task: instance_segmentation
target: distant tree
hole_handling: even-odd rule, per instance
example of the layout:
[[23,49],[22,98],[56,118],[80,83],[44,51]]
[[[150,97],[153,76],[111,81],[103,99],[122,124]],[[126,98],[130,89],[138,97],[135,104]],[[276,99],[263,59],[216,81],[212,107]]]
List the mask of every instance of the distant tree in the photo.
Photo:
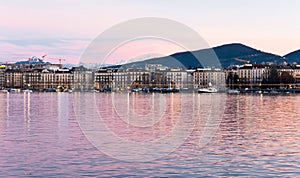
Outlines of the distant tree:
[[228,86],[232,89],[238,88],[239,82],[239,77],[236,73],[230,72],[226,80],[226,82],[227,86]]
[[227,77],[226,82],[226,83],[229,88],[232,88],[233,86],[233,73],[231,72],[230,71]]
[[284,70],[281,74],[280,78],[280,82],[283,84],[293,84],[294,82],[294,78],[289,72],[285,71]]
[[280,78],[276,67],[271,67],[273,68],[269,69],[269,73],[268,76],[263,78],[262,83],[265,89],[266,88],[271,87],[271,88],[275,87],[278,88],[280,83]]
[[261,85],[262,83],[261,88],[264,89],[265,89],[269,87],[268,85],[269,83],[268,84],[268,79],[264,77],[262,80]]
[[277,69],[274,67],[270,69],[270,71],[268,79],[268,83],[271,84],[280,84],[280,79]]
[[235,86],[234,84],[234,89],[238,88],[239,83],[240,85],[239,80],[239,75],[238,77],[237,73],[235,73],[233,79]]

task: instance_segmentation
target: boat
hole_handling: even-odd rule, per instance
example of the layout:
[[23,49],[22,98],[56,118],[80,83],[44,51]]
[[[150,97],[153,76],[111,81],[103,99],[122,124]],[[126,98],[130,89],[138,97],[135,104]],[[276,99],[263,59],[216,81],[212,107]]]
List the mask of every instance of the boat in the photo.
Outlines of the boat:
[[239,94],[241,92],[238,90],[231,89],[226,92],[229,94]]
[[219,91],[215,88],[200,88],[202,89],[198,89],[198,93],[216,93]]
[[255,91],[256,94],[262,94],[262,91],[260,90]]
[[150,91],[155,92],[161,92],[162,90],[162,89],[158,87],[155,87]]
[[212,87],[212,84],[210,82],[207,88],[202,88],[198,89],[198,93],[217,93],[218,91],[216,88]]
[[263,94],[269,94],[269,91],[263,91]]
[[16,93],[21,92],[21,89],[18,89],[12,88],[14,89],[10,89],[9,92],[18,92]]
[[34,92],[32,90],[28,89],[24,90],[22,90],[22,92],[29,93]]
[[2,89],[1,91],[0,89],[0,93],[8,93],[8,90],[4,89]]
[[162,88],[161,91],[163,93],[176,93],[180,91],[178,88]]
[[[73,92],[72,89],[64,89],[63,92],[73,93],[71,92]],[[96,92],[96,91],[95,90],[95,92]],[[99,92],[99,91],[98,90],[98,92]]]
[[44,91],[47,92],[55,92],[57,91],[53,88],[48,88]]
[[133,92],[142,92],[144,90],[141,88],[134,88],[130,91]]
[[275,90],[273,90],[269,93],[272,94],[278,94],[279,92]]

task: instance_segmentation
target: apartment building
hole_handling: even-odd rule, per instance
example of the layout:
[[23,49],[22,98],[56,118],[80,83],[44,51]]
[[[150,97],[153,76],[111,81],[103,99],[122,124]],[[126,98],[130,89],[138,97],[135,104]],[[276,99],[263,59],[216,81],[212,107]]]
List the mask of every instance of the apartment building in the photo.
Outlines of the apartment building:
[[201,88],[206,87],[210,84],[216,87],[217,88],[221,88],[225,87],[225,73],[222,69],[216,68],[197,68],[193,74],[194,82],[194,88]]
[[43,90],[48,88],[61,89],[72,89],[80,91],[85,91],[92,90],[94,87],[93,72],[81,66],[79,67],[74,67],[71,69],[62,69],[52,70],[44,68],[45,69],[39,68],[29,69],[19,68],[9,69],[0,72],[0,88],[18,88],[23,89],[27,88],[37,90]]
[[268,76],[269,68],[270,67],[259,64],[245,64],[245,65],[237,70],[237,74],[239,77],[240,83],[244,84],[257,85],[261,84],[262,80]]

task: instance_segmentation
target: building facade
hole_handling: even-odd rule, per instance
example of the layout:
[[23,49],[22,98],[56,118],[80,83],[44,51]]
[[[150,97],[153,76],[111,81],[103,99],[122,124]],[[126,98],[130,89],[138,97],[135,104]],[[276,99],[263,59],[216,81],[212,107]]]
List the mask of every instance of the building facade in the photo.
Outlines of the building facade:
[[245,84],[251,86],[259,86],[262,82],[262,80],[268,76],[269,68],[270,67],[258,64],[245,64],[245,65],[237,70],[237,74],[239,77],[240,83]]
[[30,89],[42,91],[49,88],[65,90],[63,89],[71,89],[81,91],[88,91],[93,90],[94,87],[93,72],[81,66],[79,67],[74,67],[71,69],[61,69],[53,70],[44,68],[35,68],[31,69],[27,68],[14,68],[2,70],[0,72],[0,88],[7,88],[26,89]]
[[213,86],[217,88],[224,88],[226,83],[225,81],[226,77],[225,78],[225,73],[222,69],[216,68],[197,68],[193,74],[194,76],[194,87],[197,88],[201,88],[206,87],[211,84]]

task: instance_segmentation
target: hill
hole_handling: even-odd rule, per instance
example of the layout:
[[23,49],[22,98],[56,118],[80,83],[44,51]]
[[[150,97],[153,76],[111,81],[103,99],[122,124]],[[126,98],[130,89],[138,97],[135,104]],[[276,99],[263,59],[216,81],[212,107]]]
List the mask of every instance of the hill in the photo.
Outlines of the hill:
[[[126,66],[130,65],[132,67],[142,67],[146,64],[161,64],[166,66],[175,67],[184,67],[188,68],[193,67],[204,67],[202,66],[209,67],[207,66],[216,67],[227,67],[234,64],[238,65],[243,64],[242,60],[246,60],[252,63],[257,63],[259,64],[265,62],[274,62],[279,64],[283,61],[283,57],[273,54],[261,51],[242,44],[236,43],[228,44],[216,47],[209,49],[204,49],[196,51],[190,52],[191,51],[186,52],[176,53],[172,55],[164,57],[151,59],[143,61],[131,63],[132,64],[126,64]],[[215,57],[218,57],[220,63],[217,63],[211,60]],[[201,59],[201,62],[200,62],[196,59]],[[235,59],[241,60],[239,61]]]
[[285,60],[290,63],[295,62],[297,62],[299,65],[300,61],[300,50],[299,50],[292,52],[284,56]]
[[273,62],[278,64],[282,62],[283,62],[283,58],[281,56],[270,53],[264,52],[250,47],[242,44],[227,44],[229,45],[225,45],[213,48],[218,57],[221,62],[223,67],[227,67],[234,64],[243,64],[234,59],[237,59],[248,60],[249,62],[254,64],[255,63],[260,64],[264,62]]

